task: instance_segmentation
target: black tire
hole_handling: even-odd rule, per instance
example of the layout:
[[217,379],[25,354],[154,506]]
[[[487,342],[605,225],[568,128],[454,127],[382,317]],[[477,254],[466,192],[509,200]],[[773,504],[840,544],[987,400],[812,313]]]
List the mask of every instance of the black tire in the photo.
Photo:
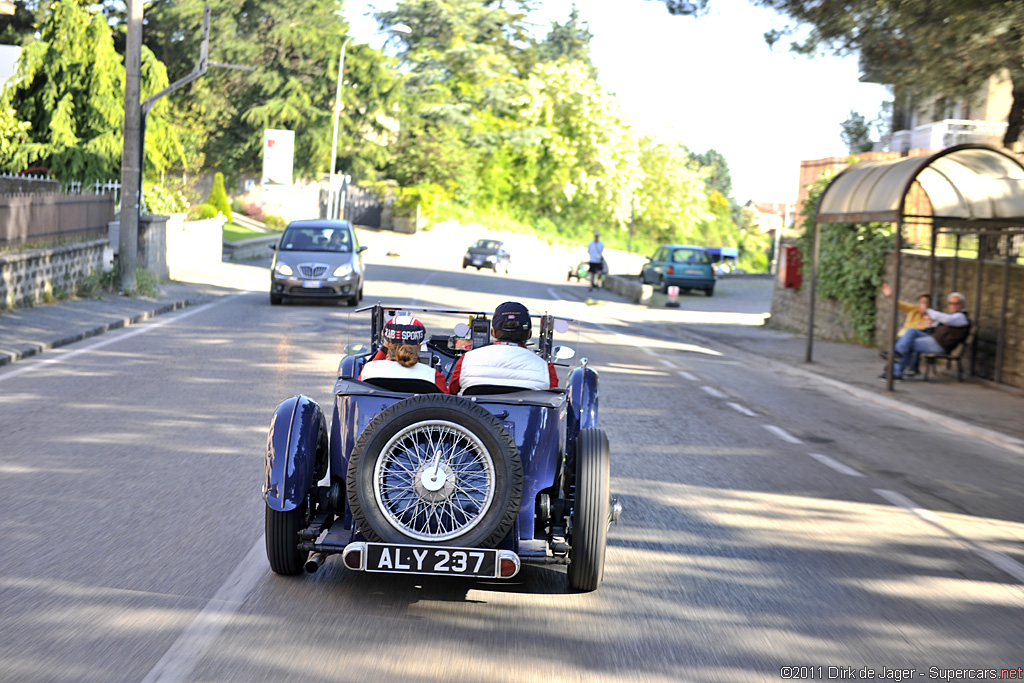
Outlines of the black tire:
[[277,511],[266,505],[265,536],[267,557],[272,570],[277,574],[294,575],[302,572],[309,552],[298,550],[299,532],[307,526],[305,512],[305,502],[298,507],[287,512]]
[[668,286],[664,279],[662,278],[659,283],[659,291],[664,294],[668,294]]
[[581,591],[592,591],[597,589],[603,577],[608,528],[610,523],[610,451],[607,437],[601,429],[590,428],[581,430],[577,443],[575,497],[573,509],[570,561],[567,573],[570,588]]
[[271,305],[279,305],[282,303],[283,299],[282,295],[270,293],[269,298]]
[[[438,394],[417,396],[395,403],[374,417],[356,441],[347,470],[347,498],[355,525],[368,541],[475,547],[494,547],[506,537],[518,514],[523,491],[523,471],[520,456],[513,440],[500,421],[483,408],[460,397]],[[425,451],[424,441],[437,437],[445,441],[446,448],[427,451],[449,453],[435,479],[429,480],[430,462],[417,455]],[[456,482],[465,480],[472,493],[455,488]],[[445,423],[443,433],[430,432],[430,427]],[[428,484],[437,484],[439,478],[441,489],[428,489]],[[482,494],[475,489],[490,478],[489,485],[481,487]],[[451,530],[438,528],[450,522]]]
[[704,290],[705,296],[709,297],[713,296],[714,290],[713,288],[708,288]]

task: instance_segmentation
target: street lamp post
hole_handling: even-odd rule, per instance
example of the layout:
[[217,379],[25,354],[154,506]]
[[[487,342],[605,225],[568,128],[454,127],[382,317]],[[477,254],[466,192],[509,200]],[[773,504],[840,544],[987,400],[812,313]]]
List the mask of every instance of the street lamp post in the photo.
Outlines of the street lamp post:
[[[334,110],[330,173],[329,180],[329,197],[328,218],[333,219],[335,215],[337,192],[335,188],[335,177],[339,119],[341,104],[341,90],[346,49],[353,36],[349,36],[344,41],[340,50],[338,73],[336,88],[336,96]],[[395,24],[385,31],[379,32],[373,35],[380,35],[386,33],[396,33],[409,34],[413,31],[406,24]]]

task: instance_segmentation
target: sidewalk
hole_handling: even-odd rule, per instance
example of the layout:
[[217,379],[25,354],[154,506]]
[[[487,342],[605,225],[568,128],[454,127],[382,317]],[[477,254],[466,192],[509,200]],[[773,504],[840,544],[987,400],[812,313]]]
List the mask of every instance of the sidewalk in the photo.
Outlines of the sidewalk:
[[[585,285],[554,285],[567,299],[590,300],[601,312],[627,320],[645,320],[654,324],[667,336],[688,339],[697,343],[725,345],[738,357],[837,388],[859,399],[902,412],[956,432],[972,436],[1024,455],[1024,392],[977,381],[956,382],[955,376],[941,371],[934,381],[907,380],[897,383],[893,393],[885,392],[885,382],[877,377],[884,365],[876,350],[856,345],[814,341],[813,363],[805,363],[806,336],[777,331],[753,324],[718,324],[708,321],[711,317],[692,310],[702,298],[682,297],[682,309],[665,309],[663,295],[656,295],[650,307],[636,306],[605,290],[587,292]],[[187,306],[205,303],[241,290],[266,291],[268,274],[265,267],[224,262],[206,270],[182,274],[180,281],[162,284],[160,295],[152,298],[104,297],[100,299],[76,299],[33,308],[18,309],[0,314],[0,366]]]

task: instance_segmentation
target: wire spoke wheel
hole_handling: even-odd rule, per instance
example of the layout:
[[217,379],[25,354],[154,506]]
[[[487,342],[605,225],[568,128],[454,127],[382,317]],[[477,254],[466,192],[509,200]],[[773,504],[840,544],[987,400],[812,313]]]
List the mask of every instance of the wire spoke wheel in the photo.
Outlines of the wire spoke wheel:
[[416,424],[401,430],[384,447],[374,469],[374,489],[378,505],[390,524],[411,538],[421,541],[445,542],[464,534],[480,523],[483,512],[489,508],[494,496],[494,465],[490,455],[479,438],[462,426],[448,421],[431,421]]
[[433,393],[402,400],[381,411],[367,425],[357,440],[348,463],[346,483],[348,503],[356,526],[367,541],[494,547],[511,531],[522,498],[523,474],[519,453],[508,431],[494,415],[462,398]]

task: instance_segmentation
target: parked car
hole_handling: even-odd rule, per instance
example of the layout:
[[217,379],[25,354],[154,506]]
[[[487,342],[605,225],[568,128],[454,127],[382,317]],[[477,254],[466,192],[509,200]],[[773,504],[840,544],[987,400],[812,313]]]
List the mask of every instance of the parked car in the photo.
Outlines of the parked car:
[[[581,261],[576,265],[569,268],[567,276],[567,282],[573,280],[584,281],[589,279],[589,261]],[[597,279],[597,286],[603,286],[604,279],[608,271],[607,261],[602,259],[603,268]]]
[[490,239],[481,239],[469,247],[463,258],[462,269],[472,266],[479,270],[483,268],[491,268],[496,274],[501,267],[506,275],[509,271],[510,255],[502,241]]
[[[568,585],[577,590],[594,591],[602,581],[608,528],[622,510],[610,493],[610,451],[607,436],[598,426],[598,374],[584,360],[569,372],[564,389],[530,390],[499,386],[471,387],[465,396],[441,394],[433,381],[393,378],[358,381],[363,365],[381,348],[383,323],[397,313],[457,317],[453,334],[431,335],[420,358],[448,375],[461,353],[489,343],[489,313],[379,304],[366,308],[371,320],[369,344],[349,344],[339,366],[330,425],[320,405],[305,395],[284,400],[273,413],[268,439],[263,487],[267,555],[271,570],[282,575],[316,571],[330,555],[339,554],[348,570],[501,579],[515,577],[522,563],[567,565]],[[567,318],[538,315],[538,355],[553,362],[574,357],[571,348],[553,346],[553,334],[569,330]],[[318,483],[330,472],[327,485]]]
[[350,222],[343,220],[301,220],[291,222],[286,228],[276,246],[271,268],[270,303],[274,305],[281,304],[285,297],[308,298],[333,298],[346,300],[349,305],[357,305],[362,298],[365,273],[361,254],[367,247],[358,245],[355,231]]
[[683,293],[693,289],[703,290],[708,297],[713,295],[716,279],[711,258],[703,247],[688,245],[663,245],[657,249],[655,253],[642,268],[640,279],[641,283],[655,285],[663,293],[667,293],[669,286],[678,286]]

